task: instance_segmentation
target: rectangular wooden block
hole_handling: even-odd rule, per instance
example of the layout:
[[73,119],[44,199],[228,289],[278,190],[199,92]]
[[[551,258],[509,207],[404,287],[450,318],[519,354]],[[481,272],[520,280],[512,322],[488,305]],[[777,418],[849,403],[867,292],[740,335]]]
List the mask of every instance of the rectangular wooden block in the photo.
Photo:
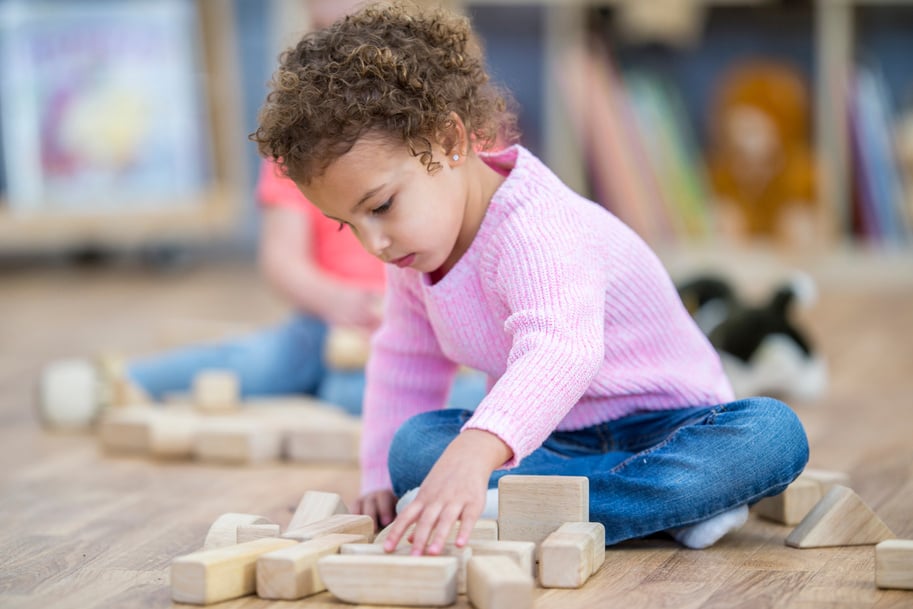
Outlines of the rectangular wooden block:
[[288,529],[282,536],[283,538],[294,539],[300,541],[305,541],[333,533],[363,535],[370,543],[374,538],[374,522],[372,518],[366,515],[337,514],[326,519],[311,523],[296,529]]
[[219,516],[210,527],[204,541],[203,550],[210,550],[239,543],[239,528],[250,525],[270,525],[269,520],[259,515],[240,513],[226,513]]
[[476,556],[470,559],[467,571],[469,600],[476,609],[531,609],[533,605],[534,580],[529,572],[522,569],[507,556]]
[[360,449],[361,425],[360,421],[354,418],[343,418],[335,417],[311,422],[303,421],[287,430],[285,436],[284,453],[289,461],[324,463],[328,462],[345,463],[357,463]]
[[365,540],[361,535],[331,534],[265,554],[258,558],[256,570],[256,592],[259,597],[269,599],[296,600],[322,591],[326,589],[317,571],[317,561],[324,556],[337,553],[340,546],[344,544],[357,544]]
[[233,372],[224,370],[205,370],[200,372],[195,376],[192,389],[194,405],[202,412],[212,412],[219,413],[238,409],[240,402],[240,383],[238,378]]
[[292,540],[273,538],[267,538],[245,543],[197,552],[173,560],[171,566],[171,575],[172,597],[174,601],[195,604],[210,604],[254,593],[256,582],[256,561],[260,556],[269,552],[298,544]]
[[499,539],[513,541],[531,541],[538,544],[565,522],[585,522],[589,520],[589,487],[587,478],[574,476],[522,476],[508,475],[499,479]]
[[137,407],[128,407],[107,412],[100,421],[98,427],[98,438],[101,446],[106,452],[129,454],[147,454],[150,449],[150,429],[152,422],[157,415],[156,409],[150,407],[141,406]]
[[[466,569],[469,561],[473,554],[472,548],[468,546],[460,548],[449,542],[443,548],[441,556],[453,556],[459,559],[459,568],[457,576],[457,594],[465,594],[467,589]],[[360,555],[387,555],[382,545],[371,543],[348,543],[340,547],[339,553],[343,555],[351,554]],[[400,544],[390,555],[399,555],[406,556],[410,555],[411,546]]]
[[880,588],[888,588],[913,590],[913,540],[890,539],[879,543],[875,547],[876,567],[876,586]]
[[821,496],[825,495],[834,485],[838,485],[850,487],[850,478],[845,472],[811,468],[806,468],[802,473],[799,478],[816,482],[821,486]]
[[256,463],[278,459],[281,455],[282,438],[280,432],[271,425],[244,417],[207,417],[201,421],[195,438],[193,454],[197,459],[225,463]]
[[332,555],[321,558],[318,562],[318,571],[327,588],[334,596],[347,603],[414,606],[445,606],[455,603],[457,595],[457,576],[459,561],[456,557],[446,556],[352,555]]
[[605,552],[605,529],[601,523],[589,522],[574,522],[564,524],[546,538],[539,546],[539,579],[542,586],[550,588],[580,588],[597,569],[604,563]]
[[287,528],[293,530],[338,514],[349,514],[348,510],[339,494],[317,491],[306,491],[302,497],[295,512],[292,517]]
[[190,456],[197,427],[197,418],[194,413],[187,410],[149,406],[133,406],[108,410],[99,423],[99,441],[104,450],[112,453],[141,454],[164,458],[185,458]]
[[815,481],[799,477],[780,494],[772,497],[766,497],[753,506],[755,513],[763,518],[787,525],[793,526],[799,523],[818,502],[822,496],[821,485]]
[[278,524],[246,524],[237,526],[236,535],[237,543],[244,543],[259,539],[280,536],[280,528]]
[[479,540],[477,541],[470,541],[469,545],[473,551],[473,556],[506,556],[515,562],[524,572],[534,575],[536,562],[536,543],[524,541]]

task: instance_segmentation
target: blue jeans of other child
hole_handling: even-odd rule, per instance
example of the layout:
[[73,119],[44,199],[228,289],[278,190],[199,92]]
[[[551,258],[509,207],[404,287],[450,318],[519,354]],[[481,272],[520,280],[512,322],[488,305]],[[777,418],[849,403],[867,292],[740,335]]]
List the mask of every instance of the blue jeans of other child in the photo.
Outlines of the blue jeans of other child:
[[[673,528],[694,524],[736,507],[779,493],[800,474],[808,460],[807,434],[792,409],[777,400],[758,397],[716,406],[644,412],[576,431],[555,431],[541,446],[511,470],[495,470],[488,485],[493,489],[502,476],[510,474],[586,476],[589,480],[590,520],[605,524],[607,545]],[[396,496],[420,485],[432,466],[472,413],[451,409],[428,412],[411,418],[397,431],[390,450],[389,468]]]
[[[361,412],[365,381],[363,370],[333,370],[326,366],[323,355],[327,332],[326,324],[315,317],[299,314],[282,324],[248,335],[218,343],[186,347],[132,362],[127,369],[129,377],[158,401],[167,393],[188,392],[196,374],[205,369],[231,370],[239,377],[243,398],[301,394],[314,395],[324,401],[341,407],[354,415]],[[473,409],[485,394],[485,383],[481,374],[460,374],[451,392],[450,403],[465,408]]]

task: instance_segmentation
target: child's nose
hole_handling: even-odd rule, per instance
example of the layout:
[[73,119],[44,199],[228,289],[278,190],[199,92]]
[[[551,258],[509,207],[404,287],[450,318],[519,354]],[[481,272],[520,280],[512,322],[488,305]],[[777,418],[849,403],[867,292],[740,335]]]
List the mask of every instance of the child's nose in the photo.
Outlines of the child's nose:
[[383,257],[383,254],[387,248],[391,245],[391,240],[386,236],[382,230],[375,229],[370,231],[366,238],[367,249],[376,256]]

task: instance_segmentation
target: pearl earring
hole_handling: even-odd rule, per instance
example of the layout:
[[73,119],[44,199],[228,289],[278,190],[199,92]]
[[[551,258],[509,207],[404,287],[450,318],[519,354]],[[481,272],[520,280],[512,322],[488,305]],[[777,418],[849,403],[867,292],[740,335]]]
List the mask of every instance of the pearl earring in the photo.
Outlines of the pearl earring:
[[452,156],[452,160],[454,161],[458,161],[460,159],[460,155],[459,154],[455,154]]

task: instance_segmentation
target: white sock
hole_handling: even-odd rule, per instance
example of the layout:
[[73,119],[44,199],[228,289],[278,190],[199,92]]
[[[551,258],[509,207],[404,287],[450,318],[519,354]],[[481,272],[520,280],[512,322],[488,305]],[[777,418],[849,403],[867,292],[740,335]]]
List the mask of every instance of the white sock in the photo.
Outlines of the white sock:
[[681,544],[692,549],[704,549],[714,544],[727,533],[744,525],[748,517],[748,505],[742,505],[690,526],[673,529],[667,531]]
[[[498,488],[487,489],[486,498],[486,503],[480,518],[485,519],[497,519],[498,515]],[[398,501],[396,505],[396,513],[399,514],[413,501],[420,488],[416,487],[406,492]]]

